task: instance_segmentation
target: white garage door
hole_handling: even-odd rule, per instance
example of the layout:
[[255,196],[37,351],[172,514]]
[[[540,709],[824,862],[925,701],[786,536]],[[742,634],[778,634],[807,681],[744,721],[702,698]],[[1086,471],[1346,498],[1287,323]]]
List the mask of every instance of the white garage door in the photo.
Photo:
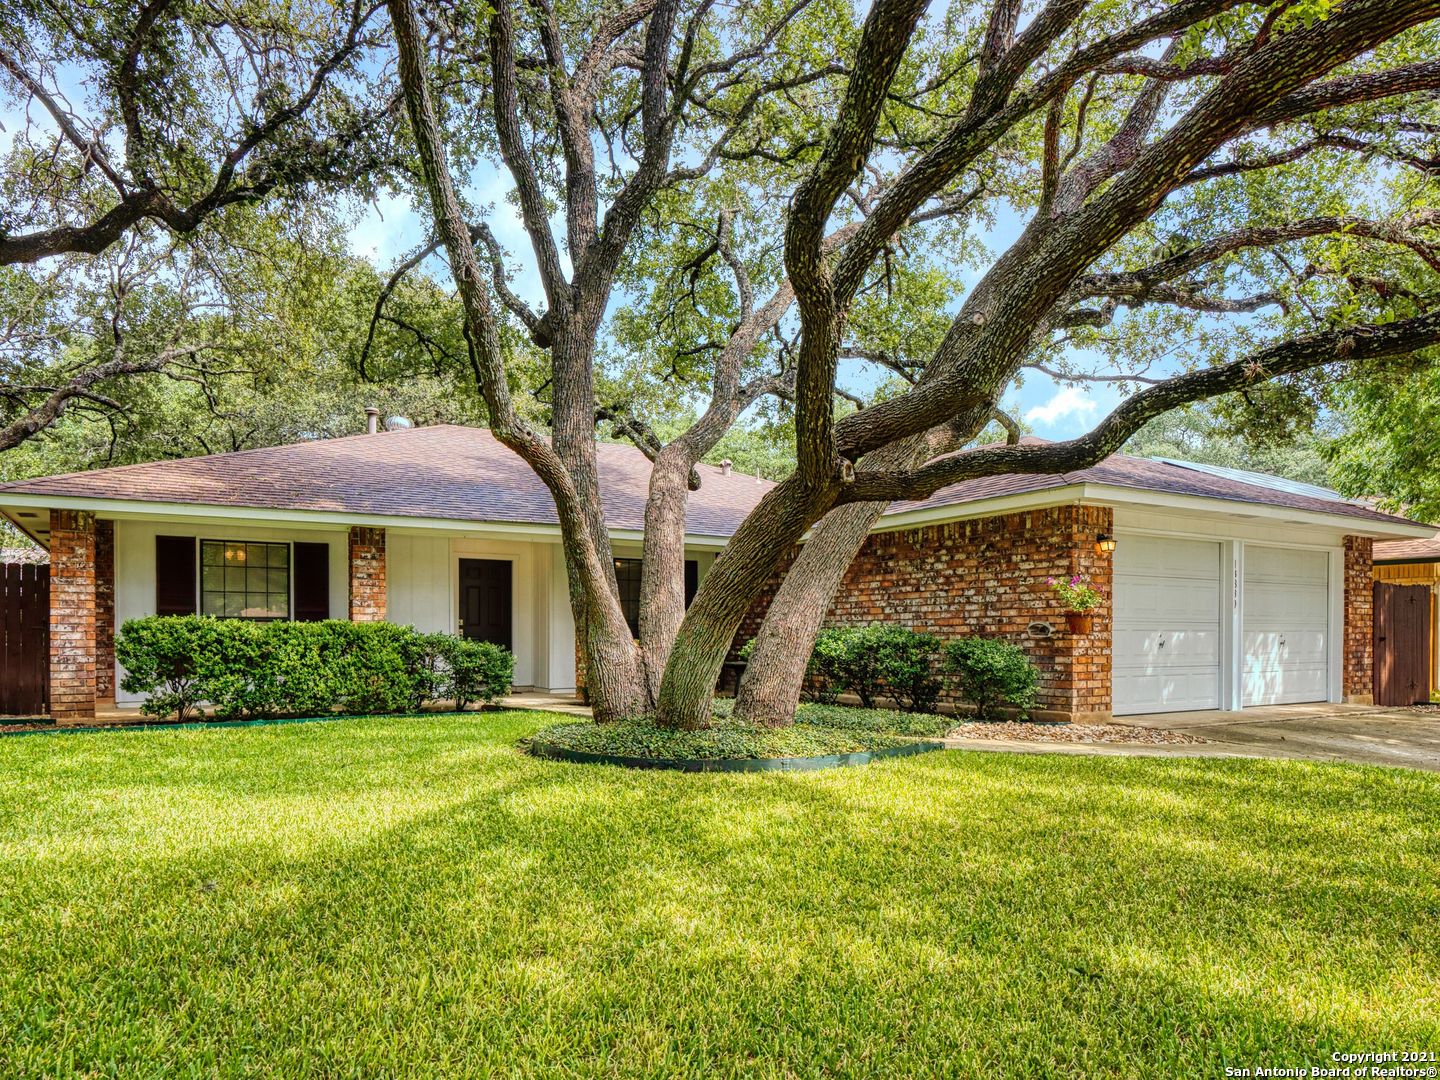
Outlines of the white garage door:
[[1163,538],[1119,536],[1114,559],[1112,710],[1118,714],[1219,708],[1220,701],[1221,640],[1220,633],[1220,545],[1214,542]]
[[1246,546],[1244,557],[1243,636],[1243,704],[1247,706],[1322,701],[1329,696],[1329,555],[1322,551]]

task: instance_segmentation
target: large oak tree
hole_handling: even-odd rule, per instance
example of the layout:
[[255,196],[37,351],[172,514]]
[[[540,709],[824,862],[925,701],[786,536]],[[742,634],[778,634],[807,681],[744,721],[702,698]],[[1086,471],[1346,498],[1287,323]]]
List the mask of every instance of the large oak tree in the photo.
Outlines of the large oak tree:
[[[1148,420],[1187,402],[1239,392],[1332,364],[1357,365],[1413,352],[1440,340],[1440,315],[1317,260],[1295,267],[1295,252],[1318,243],[1384,248],[1395,261],[1435,272],[1429,187],[1397,207],[1388,170],[1409,170],[1410,139],[1430,139],[1440,67],[1434,32],[1440,0],[1094,2],[991,0],[929,14],[921,0],[878,0],[855,32],[846,10],[804,3],[724,12],[708,1],[642,0],[625,7],[445,6],[422,22],[408,0],[389,0],[404,94],[428,204],[461,298],[472,359],[496,435],[533,466],[555,495],[590,689],[600,718],[654,712],[665,725],[705,725],[718,670],[742,617],[793,545],[815,530],[777,598],[740,706],[751,716],[784,720],[805,651],[842,570],[884,505],[978,476],[1080,469],[1115,451]],[[703,205],[704,184],[720,176],[719,190],[791,185],[776,228],[782,259],[769,300],[758,302],[725,212],[712,228],[714,253],[733,268],[741,303],[729,335],[713,352],[709,401],[696,424],[666,444],[653,438],[640,643],[632,642],[620,610],[595,472],[598,347],[616,286],[651,214],[663,221],[675,205]],[[858,350],[850,320],[925,222],[969,206],[975,178],[1030,219],[973,285],[933,350],[902,367],[903,389],[848,413],[836,405],[840,361]],[[793,401],[797,467],[744,522],[682,616],[683,507],[691,468],[746,406],[767,392]],[[1125,378],[1142,387],[1082,438],[1044,445],[972,446],[1008,386],[1029,366],[1071,378]],[[1166,370],[1077,371],[1057,343],[1130,321],[1146,310],[1232,321],[1225,349]],[[546,299],[540,312],[512,293],[493,234],[458,193],[451,169],[474,154],[493,154],[508,170]],[[1227,182],[1362,160],[1375,187],[1317,205],[1237,201]],[[544,438],[515,408],[502,332],[508,312],[547,355],[554,438]],[[781,370],[746,379],[757,345],[793,317]],[[467,110],[482,117],[494,136],[454,146],[445,130]],[[1246,290],[1264,259],[1287,268],[1289,290]],[[1251,321],[1270,306],[1279,318]]]

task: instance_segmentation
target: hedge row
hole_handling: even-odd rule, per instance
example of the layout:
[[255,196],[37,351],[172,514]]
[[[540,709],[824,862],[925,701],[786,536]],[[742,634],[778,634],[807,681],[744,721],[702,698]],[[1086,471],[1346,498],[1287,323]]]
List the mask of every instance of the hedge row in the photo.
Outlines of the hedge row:
[[[807,669],[806,695],[822,704],[834,704],[845,691],[858,696],[863,707],[872,710],[881,696],[892,699],[908,712],[932,713],[949,674],[959,697],[976,705],[979,719],[995,719],[998,707],[1009,706],[1027,714],[1035,700],[1039,672],[1021,648],[1009,642],[981,637],[963,637],[943,645],[937,636],[895,625],[878,623],[866,626],[829,628],[818,634]],[[753,639],[741,649],[740,656],[747,660],[755,647]]]
[[455,701],[458,707],[493,700],[509,691],[515,662],[511,652],[496,645],[385,623],[355,623],[339,620],[264,623],[199,616],[151,616],[125,622],[115,640],[116,658],[127,673],[120,686],[128,693],[148,695],[141,711],[154,716],[205,716],[201,703],[208,703],[215,719],[411,712],[432,701]]

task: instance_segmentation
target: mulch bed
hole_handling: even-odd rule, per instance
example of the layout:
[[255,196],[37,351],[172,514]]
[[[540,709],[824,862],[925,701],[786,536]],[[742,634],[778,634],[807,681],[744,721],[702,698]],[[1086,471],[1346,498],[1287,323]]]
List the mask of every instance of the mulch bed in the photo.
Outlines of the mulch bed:
[[47,720],[38,720],[36,721],[19,721],[0,724],[0,734],[7,734],[11,733],[53,729],[55,725]]
[[1061,743],[1100,743],[1166,745],[1205,743],[1203,738],[1177,732],[1114,724],[1063,724],[1008,721],[995,723],[965,722],[948,732],[951,738],[994,740],[1013,740]]

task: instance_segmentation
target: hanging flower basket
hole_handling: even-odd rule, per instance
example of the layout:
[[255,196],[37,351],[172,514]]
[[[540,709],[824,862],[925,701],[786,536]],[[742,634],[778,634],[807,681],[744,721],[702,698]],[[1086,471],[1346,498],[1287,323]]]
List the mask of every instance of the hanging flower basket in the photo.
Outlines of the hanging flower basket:
[[1050,577],[1047,582],[1069,609],[1065,614],[1068,631],[1073,634],[1082,635],[1091,633],[1093,626],[1093,610],[1104,600],[1104,592],[1083,575],[1075,574],[1066,581]]

